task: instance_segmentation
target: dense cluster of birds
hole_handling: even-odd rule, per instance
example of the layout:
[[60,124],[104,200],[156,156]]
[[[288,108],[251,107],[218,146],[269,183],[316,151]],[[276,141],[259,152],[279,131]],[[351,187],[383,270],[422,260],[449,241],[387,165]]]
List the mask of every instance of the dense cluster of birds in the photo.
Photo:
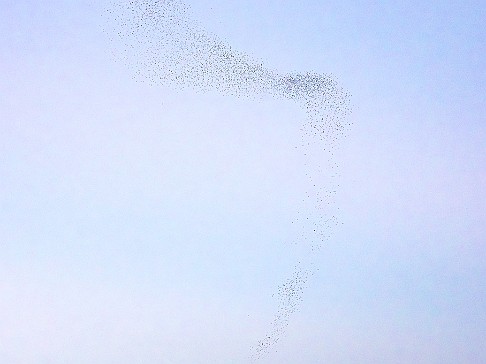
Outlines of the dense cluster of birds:
[[[109,33],[117,44],[117,58],[124,60],[136,79],[156,85],[161,84],[179,89],[190,88],[197,91],[216,90],[227,95],[253,97],[265,94],[299,103],[306,110],[306,117],[302,124],[299,146],[305,158],[306,175],[309,187],[303,199],[304,211],[314,211],[313,217],[301,215],[292,223],[301,226],[302,232],[296,243],[305,246],[311,257],[317,253],[331,236],[333,229],[338,223],[334,209],[338,173],[334,153],[352,125],[348,117],[351,110],[349,94],[330,76],[311,72],[282,74],[243,53],[237,51],[214,35],[210,34],[191,18],[188,6],[182,0],[121,0],[113,3],[108,10],[113,26]],[[296,265],[290,278],[278,287],[279,308],[268,335],[256,344],[251,356],[256,362],[270,351],[283,335],[291,317],[299,308],[308,279],[316,271],[311,258]]]

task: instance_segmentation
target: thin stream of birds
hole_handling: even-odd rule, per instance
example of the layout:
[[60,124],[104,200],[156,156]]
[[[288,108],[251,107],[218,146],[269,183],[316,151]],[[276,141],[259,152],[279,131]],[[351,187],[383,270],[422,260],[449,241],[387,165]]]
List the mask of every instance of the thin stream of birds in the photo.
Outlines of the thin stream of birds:
[[[251,359],[257,362],[270,352],[283,336],[293,314],[299,309],[308,280],[316,272],[315,257],[332,233],[333,229],[339,222],[335,215],[335,195],[338,188],[337,175],[338,166],[335,161],[334,153],[352,125],[348,118],[351,111],[350,96],[331,76],[312,72],[283,74],[267,67],[262,63],[234,49],[214,35],[207,32],[195,21],[191,19],[188,6],[182,0],[122,0],[113,3],[108,10],[114,29],[107,30],[114,40],[123,45],[116,50],[117,55],[133,73],[135,78],[154,85],[166,85],[178,89],[190,88],[197,91],[216,90],[224,94],[236,97],[256,97],[264,95],[297,103],[306,111],[306,117],[302,124],[298,147],[304,156],[308,189],[302,201],[308,208],[298,212],[299,217],[292,222],[301,229],[300,238],[293,243],[303,246],[309,252],[294,268],[289,278],[278,287],[276,295],[279,307],[267,335],[252,348]],[[314,211],[313,216],[304,216],[303,211]]]

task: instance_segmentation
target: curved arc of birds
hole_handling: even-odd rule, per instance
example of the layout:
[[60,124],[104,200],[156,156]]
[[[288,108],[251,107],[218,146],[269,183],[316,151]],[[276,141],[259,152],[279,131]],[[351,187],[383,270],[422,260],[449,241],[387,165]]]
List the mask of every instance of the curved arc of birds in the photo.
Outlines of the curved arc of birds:
[[[191,88],[202,92],[213,89],[225,94],[240,97],[252,97],[265,94],[299,103],[306,110],[306,118],[302,123],[299,147],[305,157],[309,187],[304,200],[317,213],[317,217],[309,222],[309,218],[301,217],[292,222],[302,227],[301,243],[309,249],[310,258],[305,263],[299,262],[288,279],[278,287],[277,294],[279,306],[269,333],[255,345],[250,356],[253,362],[262,359],[285,333],[291,317],[299,308],[308,279],[315,271],[313,259],[331,235],[333,228],[339,223],[332,209],[337,188],[336,175],[337,165],[333,158],[333,153],[352,125],[348,118],[351,111],[350,96],[330,75],[324,75],[313,72],[280,74],[245,54],[237,51],[200,27],[189,15],[189,7],[181,0],[123,0],[112,3],[108,11],[116,26],[112,40],[121,41],[123,49],[118,55],[134,73],[146,83],[168,85],[178,89]],[[326,188],[316,182],[326,180]]]

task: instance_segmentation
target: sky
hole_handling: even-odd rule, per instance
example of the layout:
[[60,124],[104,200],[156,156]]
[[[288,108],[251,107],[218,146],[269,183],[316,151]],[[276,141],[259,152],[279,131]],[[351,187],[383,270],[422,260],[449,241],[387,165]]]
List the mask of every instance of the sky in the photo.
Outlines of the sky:
[[[300,251],[293,242],[302,236],[292,225],[306,189],[302,156],[296,146],[305,112],[295,104],[267,96],[239,98],[212,90],[205,93],[145,82],[120,61],[106,31],[108,1],[0,1],[0,352],[1,363],[154,363],[163,364],[248,363],[250,350],[268,330],[278,307],[274,296],[279,285],[288,277]],[[228,44],[282,73],[311,71],[334,76],[352,95],[353,125],[336,154],[340,180],[335,199],[340,223],[314,260],[319,269],[308,282],[299,311],[292,316],[285,334],[261,363],[486,363],[486,153],[486,3],[481,1],[299,1],[188,1],[194,20]]]

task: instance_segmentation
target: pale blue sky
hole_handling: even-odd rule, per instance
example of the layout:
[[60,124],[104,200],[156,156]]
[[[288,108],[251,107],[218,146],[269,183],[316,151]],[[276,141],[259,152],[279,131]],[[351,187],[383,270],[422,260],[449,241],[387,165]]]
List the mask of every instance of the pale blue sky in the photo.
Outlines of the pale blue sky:
[[[112,56],[106,35],[101,31],[103,3],[88,1],[0,1],[0,328],[0,363],[64,363],[246,363],[250,348],[267,330],[277,305],[272,296],[295,262],[298,249],[288,244],[298,234],[290,226],[305,187],[301,158],[294,148],[303,112],[295,105],[266,97],[259,101],[236,99],[215,93],[201,94],[135,82],[126,67]],[[295,315],[281,344],[264,363],[486,363],[486,178],[486,3],[482,1],[379,2],[365,1],[188,1],[201,24],[233,46],[280,71],[333,73],[354,97],[354,125],[339,154],[341,185],[336,198],[342,224],[318,258],[319,272],[310,283],[300,313]]]

